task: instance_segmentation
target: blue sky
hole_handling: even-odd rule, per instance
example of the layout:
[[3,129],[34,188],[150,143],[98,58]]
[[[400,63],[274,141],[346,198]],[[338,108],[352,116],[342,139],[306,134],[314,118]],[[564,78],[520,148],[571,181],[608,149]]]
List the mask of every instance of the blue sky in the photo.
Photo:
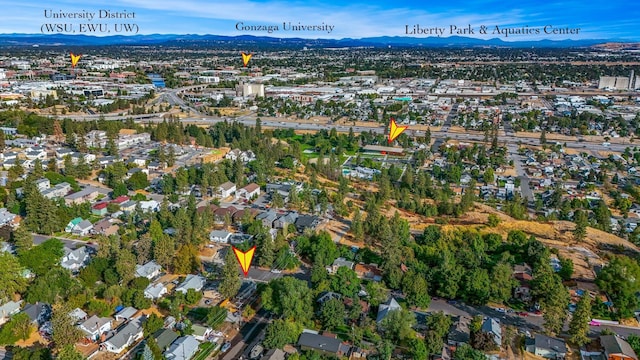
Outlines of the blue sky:
[[[633,1],[611,0],[606,1],[578,0],[555,1],[551,0],[525,0],[511,1],[505,0],[451,1],[362,1],[306,1],[231,0],[227,1],[187,0],[100,0],[90,1],[90,5],[68,0],[25,0],[4,2],[0,19],[0,33],[40,33],[42,24],[59,20],[45,18],[44,10],[71,12],[96,12],[102,10],[135,12],[135,19],[94,19],[90,23],[136,23],[141,34],[172,34],[267,35],[281,37],[330,38],[385,36],[405,36],[405,24],[412,28],[416,23],[423,27],[445,27],[444,36],[450,36],[450,25],[461,27],[471,26],[477,31],[474,37],[483,38],[500,37],[504,40],[567,39],[595,38],[600,39],[618,39],[640,41],[640,5]],[[558,28],[581,28],[577,35],[511,35],[506,38],[498,34],[478,35],[477,30],[480,25],[518,28],[525,26],[543,28],[546,24]],[[298,32],[282,30],[282,22],[290,22],[308,25],[331,24],[334,31]],[[280,30],[271,34],[258,31],[237,31],[235,25],[241,21],[246,25],[278,25]],[[75,24],[86,23],[82,18],[64,21]]]

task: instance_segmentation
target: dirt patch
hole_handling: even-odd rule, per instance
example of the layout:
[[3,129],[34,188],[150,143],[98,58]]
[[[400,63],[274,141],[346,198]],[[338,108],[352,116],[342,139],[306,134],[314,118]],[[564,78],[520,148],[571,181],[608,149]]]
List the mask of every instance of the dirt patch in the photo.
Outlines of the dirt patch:
[[17,346],[22,347],[30,347],[34,345],[35,344],[40,343],[46,346],[49,342],[41,336],[35,327],[31,328],[33,330],[29,338],[25,340],[20,340],[14,344]]
[[[605,250],[639,254],[640,250],[637,246],[624,239],[597,229],[588,228],[585,239],[581,241],[576,241],[572,233],[575,227],[574,223],[567,221],[552,221],[543,223],[534,221],[516,220],[486,205],[476,204],[474,211],[469,212],[456,219],[450,219],[449,224],[443,227],[443,230],[465,227],[475,228],[482,233],[499,233],[504,239],[511,230],[520,230],[535,237],[547,246],[556,249],[561,257],[571,258],[574,263],[574,279],[595,280],[595,275],[593,269],[594,265],[603,265],[604,261],[599,255]],[[489,214],[495,214],[501,221],[496,227],[490,228],[486,226]]]

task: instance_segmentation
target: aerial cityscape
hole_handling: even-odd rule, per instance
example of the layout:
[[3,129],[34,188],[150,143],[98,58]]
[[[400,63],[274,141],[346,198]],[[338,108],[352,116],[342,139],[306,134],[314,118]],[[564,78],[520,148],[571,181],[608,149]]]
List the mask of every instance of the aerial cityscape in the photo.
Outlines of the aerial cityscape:
[[[398,9],[394,3],[310,4],[244,0],[231,5],[189,0],[178,10],[166,1],[119,1],[79,6],[56,0],[44,7],[29,1],[9,5],[0,27],[0,359],[285,360],[360,359],[473,360],[496,359],[639,360],[640,347],[640,40],[633,26],[640,9],[615,0],[598,9],[569,1],[500,5],[482,0],[463,14],[441,4],[430,10],[411,0]],[[363,16],[350,22],[349,14],[360,5]],[[379,22],[402,14],[382,31]],[[556,11],[573,6],[571,20]]]

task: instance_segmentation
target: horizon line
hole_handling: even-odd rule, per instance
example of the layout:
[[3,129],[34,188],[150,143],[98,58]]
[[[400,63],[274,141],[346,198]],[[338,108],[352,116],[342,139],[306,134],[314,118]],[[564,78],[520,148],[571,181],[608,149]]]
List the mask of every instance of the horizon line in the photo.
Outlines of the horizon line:
[[306,41],[321,40],[337,41],[344,40],[361,40],[385,38],[394,39],[411,39],[415,41],[423,40],[446,39],[464,39],[480,41],[486,41],[497,40],[506,43],[531,42],[540,42],[544,41],[555,42],[578,42],[599,41],[613,43],[623,43],[627,44],[634,43],[640,43],[640,39],[634,40],[630,39],[608,38],[562,39],[550,39],[552,38],[532,39],[506,40],[498,36],[487,38],[472,37],[456,35],[444,36],[432,36],[418,37],[395,35],[389,35],[362,37],[325,38],[281,37],[270,35],[240,34],[238,35],[224,35],[212,33],[161,33],[139,34],[125,35],[117,34],[100,36],[89,34],[79,34],[57,33],[52,34],[32,33],[15,33],[0,33],[0,36],[28,36],[51,37],[56,36],[77,37],[94,38],[98,39],[105,38],[129,38],[151,36],[214,36],[232,38],[250,37],[257,38],[273,39],[296,40],[308,40]]

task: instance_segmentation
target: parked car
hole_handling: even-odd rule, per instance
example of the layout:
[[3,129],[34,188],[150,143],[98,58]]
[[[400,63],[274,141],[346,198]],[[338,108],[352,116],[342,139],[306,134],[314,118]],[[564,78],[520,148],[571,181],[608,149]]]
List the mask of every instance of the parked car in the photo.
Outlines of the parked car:
[[219,350],[223,353],[227,351],[228,351],[231,346],[231,342],[225,342],[221,348],[221,350]]
[[600,326],[601,324],[601,323],[595,320],[591,320],[589,323],[590,326]]
[[520,317],[521,316],[525,317],[529,315],[529,313],[527,312],[519,312],[517,313]]
[[504,308],[495,308],[496,311],[502,313],[506,313],[506,309]]

